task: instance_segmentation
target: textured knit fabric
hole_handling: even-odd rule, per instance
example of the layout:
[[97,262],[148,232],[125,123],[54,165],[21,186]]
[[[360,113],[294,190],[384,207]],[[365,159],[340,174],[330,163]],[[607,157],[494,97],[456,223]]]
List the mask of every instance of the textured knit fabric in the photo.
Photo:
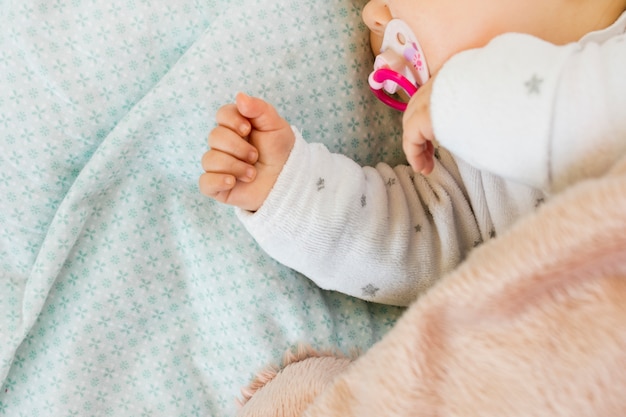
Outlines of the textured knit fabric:
[[428,177],[414,174],[408,166],[391,167],[385,163],[363,168],[345,156],[329,152],[325,146],[318,144],[307,144],[299,135],[294,148],[270,196],[255,214],[239,210],[239,217],[264,250],[280,262],[303,273],[321,287],[377,302],[400,305],[407,305],[444,274],[454,269],[473,247],[509,226],[513,221],[534,208],[545,197],[542,193],[479,171],[462,162],[458,164],[447,152],[440,149],[435,171]]

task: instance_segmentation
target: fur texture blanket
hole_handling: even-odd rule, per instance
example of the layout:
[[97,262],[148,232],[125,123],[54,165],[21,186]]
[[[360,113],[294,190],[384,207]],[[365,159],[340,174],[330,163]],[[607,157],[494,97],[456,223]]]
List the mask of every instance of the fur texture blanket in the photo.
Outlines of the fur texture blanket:
[[290,360],[291,364],[258,383],[241,411],[242,416],[407,416],[605,416],[626,416],[626,159],[604,177],[583,182],[555,197],[505,234],[477,248],[463,264],[415,302],[384,339],[355,361],[338,361],[307,355]]

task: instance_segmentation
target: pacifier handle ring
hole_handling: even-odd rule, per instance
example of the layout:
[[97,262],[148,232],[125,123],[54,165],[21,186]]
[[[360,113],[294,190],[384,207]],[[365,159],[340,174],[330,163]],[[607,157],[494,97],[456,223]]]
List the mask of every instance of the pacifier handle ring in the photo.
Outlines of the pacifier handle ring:
[[[417,92],[418,88],[414,85],[405,77],[397,72],[387,68],[381,68],[371,73],[371,79],[373,80],[377,87],[372,86],[372,82],[370,82],[370,88],[377,98],[387,105],[399,111],[405,111],[407,107],[407,103],[397,100],[386,93],[382,87],[382,84],[386,81],[391,81],[397,84],[411,97]],[[381,88],[377,88],[379,84]]]

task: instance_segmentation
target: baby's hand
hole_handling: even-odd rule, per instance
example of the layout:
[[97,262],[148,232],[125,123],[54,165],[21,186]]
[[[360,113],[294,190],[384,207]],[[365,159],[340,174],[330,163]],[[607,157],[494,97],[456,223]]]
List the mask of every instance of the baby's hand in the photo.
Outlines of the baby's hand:
[[199,179],[199,186],[202,193],[221,202],[254,212],[259,209],[270,192],[288,158],[295,141],[295,136],[288,122],[277,113],[273,106],[262,100],[239,93],[236,98],[236,103],[224,106],[218,110],[216,117],[217,127],[210,132],[208,139],[210,150],[202,157],[202,166],[205,172]]
[[432,141],[435,139],[431,120],[430,109],[430,102],[434,75],[430,80],[420,87],[416,93],[411,97],[406,110],[403,116],[403,149],[407,159],[414,171],[427,175],[431,173],[434,167],[434,147]]

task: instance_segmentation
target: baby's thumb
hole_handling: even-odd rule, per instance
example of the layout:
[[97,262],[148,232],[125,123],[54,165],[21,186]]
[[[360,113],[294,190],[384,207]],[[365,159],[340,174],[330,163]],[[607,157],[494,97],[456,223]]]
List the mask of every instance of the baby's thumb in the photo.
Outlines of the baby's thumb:
[[278,130],[288,126],[287,122],[279,115],[273,106],[261,99],[249,96],[241,92],[236,95],[236,106],[241,115],[247,118],[250,122],[253,128],[257,130],[266,132]]

